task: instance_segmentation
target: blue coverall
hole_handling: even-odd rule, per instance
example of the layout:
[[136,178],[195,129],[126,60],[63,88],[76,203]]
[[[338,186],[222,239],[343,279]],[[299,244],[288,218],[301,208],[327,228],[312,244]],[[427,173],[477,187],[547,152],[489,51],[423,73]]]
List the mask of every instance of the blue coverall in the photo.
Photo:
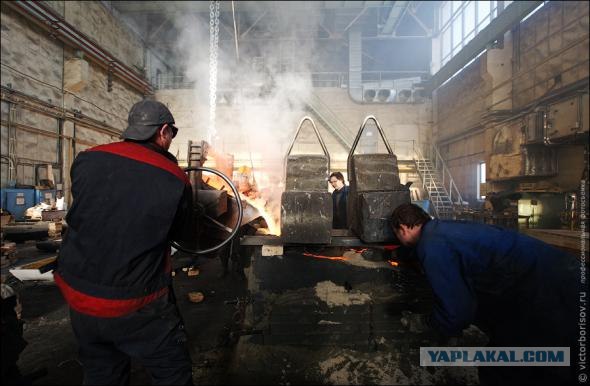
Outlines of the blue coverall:
[[571,347],[571,357],[575,356],[580,285],[580,263],[575,257],[531,237],[504,228],[471,222],[432,220],[423,225],[416,252],[432,287],[435,299],[435,305],[430,318],[431,325],[448,336],[458,335],[471,323],[481,328],[490,338],[489,346],[552,347]]

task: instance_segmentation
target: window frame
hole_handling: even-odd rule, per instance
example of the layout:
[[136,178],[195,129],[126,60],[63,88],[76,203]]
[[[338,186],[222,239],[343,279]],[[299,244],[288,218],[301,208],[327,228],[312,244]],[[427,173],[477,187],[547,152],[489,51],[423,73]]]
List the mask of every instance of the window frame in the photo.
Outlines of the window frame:
[[[500,8],[500,1],[492,0],[467,0],[457,1],[448,0],[441,2],[438,11],[438,24],[440,27],[438,30],[439,47],[437,60],[439,65],[438,69],[445,65],[452,57],[458,54],[465,46],[471,40],[495,18],[498,16],[498,13],[505,9],[507,4]],[[466,12],[468,6],[473,8],[473,27],[470,31],[466,32]],[[444,37],[450,34],[450,49],[447,53],[445,50]],[[460,34],[459,38],[455,35]]]
[[477,194],[476,194],[478,202],[479,201],[485,201],[486,197],[486,195],[482,195],[481,192],[481,184],[487,182],[486,163],[485,161],[480,161],[477,165],[477,181],[476,190]]

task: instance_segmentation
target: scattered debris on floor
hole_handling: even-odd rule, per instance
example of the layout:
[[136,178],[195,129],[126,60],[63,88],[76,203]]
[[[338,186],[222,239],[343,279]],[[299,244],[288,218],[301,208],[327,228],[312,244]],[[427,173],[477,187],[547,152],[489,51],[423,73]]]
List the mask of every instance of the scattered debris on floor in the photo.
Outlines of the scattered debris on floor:
[[324,281],[318,283],[315,288],[316,296],[326,303],[331,307],[336,306],[343,306],[364,304],[372,299],[369,295],[356,290],[349,291],[343,286],[339,286],[330,281]]

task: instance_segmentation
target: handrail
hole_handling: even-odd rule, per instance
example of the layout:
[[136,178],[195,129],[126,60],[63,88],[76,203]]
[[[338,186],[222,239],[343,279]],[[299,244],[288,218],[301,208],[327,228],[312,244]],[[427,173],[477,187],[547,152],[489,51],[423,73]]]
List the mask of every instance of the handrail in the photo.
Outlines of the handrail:
[[[427,159],[431,161],[435,170],[441,175],[443,187],[447,193],[449,198],[453,204],[463,205],[465,203],[463,200],[459,190],[447,166],[436,145],[432,144],[427,149],[428,153],[427,154],[428,158],[426,158],[420,148],[416,146],[414,149],[415,153],[421,161],[427,160]],[[425,188],[424,178],[423,181],[423,188]],[[457,197],[454,202],[453,197]]]
[[[447,166],[438,149],[436,145],[432,144],[432,149],[437,160],[436,165],[441,165],[442,167],[443,187],[445,182],[445,177],[449,178],[448,179],[449,187],[448,192],[452,203],[453,201],[452,196],[454,191],[457,197],[457,202],[461,205],[463,205],[463,200],[461,195]],[[440,170],[442,168],[437,167],[437,170]]]
[[[413,148],[415,156],[415,161],[425,161],[426,159],[423,154],[420,148],[414,143],[413,144]],[[419,168],[417,166],[417,172],[420,177],[421,182],[422,186],[422,189],[428,193],[429,198],[430,198],[430,194],[428,189],[426,185],[426,179],[421,173]],[[438,210],[436,205],[433,201],[432,203],[432,207],[437,218],[439,215]]]
[[[397,71],[361,71],[362,84],[376,82],[379,84],[378,88],[384,87],[388,87],[389,82],[400,80],[403,75],[403,79],[416,78],[422,77],[428,75],[428,71],[409,71],[399,70]],[[309,76],[313,87],[348,88],[349,82],[349,71],[304,72],[290,72],[296,75]],[[182,74],[162,74],[160,75],[152,75],[151,80],[152,84],[158,89],[166,89],[172,87],[194,87],[195,81],[188,78]],[[227,83],[224,88],[230,88]],[[417,81],[411,83],[421,83]]]

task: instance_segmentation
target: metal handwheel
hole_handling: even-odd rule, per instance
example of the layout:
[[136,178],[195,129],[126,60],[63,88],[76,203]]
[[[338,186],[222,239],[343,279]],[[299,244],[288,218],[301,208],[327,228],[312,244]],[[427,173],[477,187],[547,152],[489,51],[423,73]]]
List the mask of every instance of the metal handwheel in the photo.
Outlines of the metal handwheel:
[[228,185],[231,189],[234,195],[234,200],[236,200],[238,215],[234,226],[230,228],[210,217],[204,214],[202,217],[212,222],[216,226],[221,228],[229,233],[229,236],[219,244],[209,248],[201,250],[187,248],[175,241],[170,241],[173,247],[183,252],[193,255],[203,255],[218,250],[230,242],[237,234],[240,227],[243,216],[243,208],[239,193],[237,189],[229,178],[219,171],[217,170],[205,167],[189,167],[184,169],[185,172],[199,171],[212,173],[222,178]]

